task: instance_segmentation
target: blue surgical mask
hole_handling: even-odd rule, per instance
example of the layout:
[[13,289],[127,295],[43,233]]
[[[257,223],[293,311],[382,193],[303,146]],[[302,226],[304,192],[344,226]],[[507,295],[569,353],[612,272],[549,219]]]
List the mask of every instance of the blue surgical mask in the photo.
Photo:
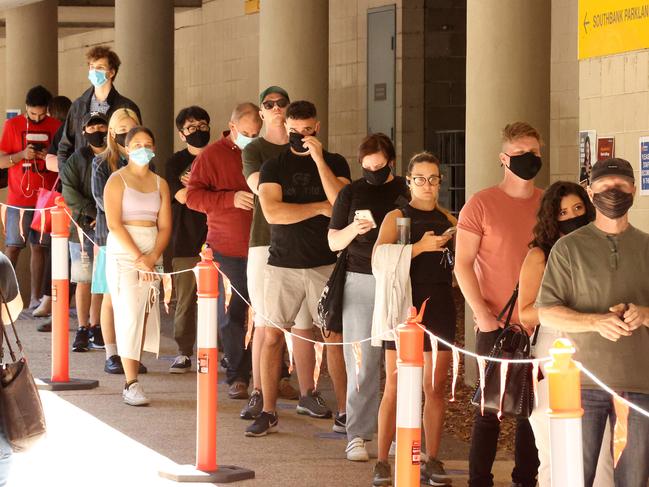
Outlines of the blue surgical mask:
[[235,142],[236,145],[242,150],[251,142],[254,140],[254,137],[250,137],[246,136],[239,132],[238,133]]
[[137,149],[129,152],[129,159],[136,164],[140,166],[144,166],[148,164],[155,157],[155,153],[151,150],[145,147],[141,147]]
[[100,70],[90,69],[88,74],[88,78],[94,87],[98,88],[104,85],[108,80],[107,76],[105,71]]

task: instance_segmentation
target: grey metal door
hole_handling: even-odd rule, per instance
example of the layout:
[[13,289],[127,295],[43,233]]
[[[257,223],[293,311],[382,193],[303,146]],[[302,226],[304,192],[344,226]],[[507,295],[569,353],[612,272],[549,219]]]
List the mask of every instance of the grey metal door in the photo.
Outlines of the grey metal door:
[[368,10],[367,73],[367,113],[368,133],[382,132],[389,136],[394,142],[395,138],[395,76],[396,54],[396,5],[388,5],[381,7],[373,8]]

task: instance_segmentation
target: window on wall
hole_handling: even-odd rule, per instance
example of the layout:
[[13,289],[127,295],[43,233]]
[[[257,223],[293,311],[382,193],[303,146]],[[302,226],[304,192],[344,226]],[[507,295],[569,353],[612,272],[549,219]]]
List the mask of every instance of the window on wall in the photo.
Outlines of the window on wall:
[[461,130],[435,131],[435,153],[439,158],[442,164],[441,168],[443,176],[442,186],[440,192],[440,203],[451,211],[456,217],[465,202],[465,132]]

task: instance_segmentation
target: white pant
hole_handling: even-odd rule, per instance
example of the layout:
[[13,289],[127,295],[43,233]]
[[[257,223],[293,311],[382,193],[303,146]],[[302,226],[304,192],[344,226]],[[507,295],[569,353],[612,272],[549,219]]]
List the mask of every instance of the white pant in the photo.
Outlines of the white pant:
[[[546,412],[549,407],[549,399],[548,380],[544,379],[538,383],[538,405],[533,411],[529,420],[534,433],[540,464],[538,472],[538,487],[551,487],[550,460],[550,420]],[[596,476],[592,487],[614,487],[612,456],[608,447],[610,443],[610,429],[606,428],[599,457]],[[546,327],[541,326],[536,344],[534,348],[534,356],[540,358],[550,356],[549,351],[555,339],[560,338],[560,333]]]

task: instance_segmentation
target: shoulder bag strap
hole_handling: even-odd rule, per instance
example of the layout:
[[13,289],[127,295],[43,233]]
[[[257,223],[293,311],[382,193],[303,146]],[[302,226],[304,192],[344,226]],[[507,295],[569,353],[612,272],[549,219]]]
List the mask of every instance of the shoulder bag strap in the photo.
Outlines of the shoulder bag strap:
[[517,283],[513,292],[509,300],[497,317],[497,321],[501,321],[504,315],[507,314],[507,317],[504,323],[506,329],[509,326],[515,307],[517,300],[519,288]]

